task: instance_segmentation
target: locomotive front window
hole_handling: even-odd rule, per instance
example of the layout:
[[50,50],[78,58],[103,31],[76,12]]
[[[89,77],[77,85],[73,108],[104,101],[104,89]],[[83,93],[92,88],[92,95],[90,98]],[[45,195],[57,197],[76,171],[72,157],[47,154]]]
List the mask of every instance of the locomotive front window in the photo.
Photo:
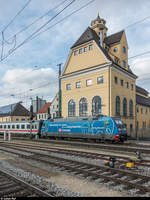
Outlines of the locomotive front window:
[[109,121],[105,121],[105,126],[109,126]]

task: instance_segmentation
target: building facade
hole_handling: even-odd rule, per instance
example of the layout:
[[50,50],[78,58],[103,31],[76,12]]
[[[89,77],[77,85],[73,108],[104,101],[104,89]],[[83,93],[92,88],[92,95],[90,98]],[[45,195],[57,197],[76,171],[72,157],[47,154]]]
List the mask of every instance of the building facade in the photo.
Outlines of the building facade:
[[38,112],[42,107],[42,106],[46,104],[46,100],[44,100],[40,98],[39,98],[37,95],[36,100],[32,100],[33,110],[34,113],[38,113]]
[[[137,76],[133,73],[128,64],[128,46],[125,31],[121,31],[107,37],[107,32],[106,21],[99,16],[91,22],[91,27],[88,27],[85,31],[72,47],[71,47],[69,55],[61,75],[62,93],[62,117],[83,116],[93,116],[101,114],[109,116],[121,118],[126,125],[128,133],[131,137],[137,137],[137,119],[141,117],[137,112],[137,106],[142,106],[137,99],[137,89],[136,82]],[[147,98],[148,101],[149,99],[147,95],[142,98]],[[140,122],[138,125],[141,128]]]
[[23,106],[19,103],[14,103],[16,104],[12,104],[0,107],[0,122],[7,122],[18,121],[22,121],[29,120],[30,116],[30,112]]
[[52,101],[50,107],[50,114],[52,119],[57,118],[59,113],[58,114],[59,108],[59,95],[58,92]]
[[49,102],[44,105],[42,107],[38,112],[37,115],[37,120],[47,120],[50,116],[49,117],[50,113],[48,113],[48,109],[50,109],[51,102]]

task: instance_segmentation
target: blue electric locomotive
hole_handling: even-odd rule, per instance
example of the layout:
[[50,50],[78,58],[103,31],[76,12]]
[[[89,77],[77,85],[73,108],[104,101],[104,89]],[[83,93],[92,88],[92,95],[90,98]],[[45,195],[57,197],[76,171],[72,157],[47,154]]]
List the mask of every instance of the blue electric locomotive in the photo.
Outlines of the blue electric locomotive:
[[123,123],[120,119],[105,116],[101,116],[96,118],[92,117],[84,118],[79,117],[73,118],[65,118],[45,120],[42,125],[41,130],[41,136],[55,137],[65,138],[69,137],[70,138],[80,138],[89,139],[118,141],[122,141],[122,142],[127,139],[127,131]]

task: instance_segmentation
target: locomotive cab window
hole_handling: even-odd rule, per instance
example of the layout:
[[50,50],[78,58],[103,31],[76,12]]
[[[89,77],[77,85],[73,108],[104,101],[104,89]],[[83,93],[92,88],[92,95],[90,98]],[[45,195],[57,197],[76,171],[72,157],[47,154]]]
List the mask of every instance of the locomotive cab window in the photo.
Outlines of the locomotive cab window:
[[109,126],[109,124],[110,126],[109,121],[105,121],[105,126]]

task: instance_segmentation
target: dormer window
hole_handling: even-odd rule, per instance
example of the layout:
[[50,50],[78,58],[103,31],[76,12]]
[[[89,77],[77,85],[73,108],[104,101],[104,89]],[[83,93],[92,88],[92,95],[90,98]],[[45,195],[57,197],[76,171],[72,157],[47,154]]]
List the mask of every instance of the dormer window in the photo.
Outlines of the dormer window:
[[93,45],[89,45],[89,50],[93,50]]
[[79,49],[79,54],[82,54],[83,50],[81,49]]
[[122,50],[124,54],[125,52],[126,54],[126,48],[123,46]]
[[74,51],[74,56],[78,55],[78,51],[76,51],[78,50]]

